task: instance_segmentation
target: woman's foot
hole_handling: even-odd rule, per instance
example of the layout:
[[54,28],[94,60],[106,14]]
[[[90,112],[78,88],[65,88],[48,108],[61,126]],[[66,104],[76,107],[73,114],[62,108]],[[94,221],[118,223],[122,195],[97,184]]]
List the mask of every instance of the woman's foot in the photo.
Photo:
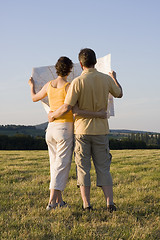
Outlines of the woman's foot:
[[63,201],[62,201],[59,206],[61,207],[59,208],[62,208],[69,207],[67,203]]
[[49,211],[56,208],[57,206],[58,208],[58,203],[54,203],[54,204],[49,203],[46,208],[47,211]]

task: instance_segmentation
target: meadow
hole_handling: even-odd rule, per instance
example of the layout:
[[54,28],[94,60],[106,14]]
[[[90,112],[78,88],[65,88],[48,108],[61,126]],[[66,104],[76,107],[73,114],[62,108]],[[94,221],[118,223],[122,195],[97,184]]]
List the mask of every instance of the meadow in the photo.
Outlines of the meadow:
[[101,240],[105,239],[110,240],[132,240],[130,239],[149,240],[160,239],[160,210],[159,205],[160,195],[159,188],[160,170],[159,166],[160,158],[160,150],[111,150],[113,156],[112,160],[111,171],[114,183],[114,201],[117,207],[117,211],[111,214],[106,211],[104,197],[101,189],[96,187],[96,178],[93,164],[91,172],[92,185],[91,190],[91,202],[95,211],[89,212],[82,212],[82,203],[79,190],[76,185],[76,171],[75,164],[73,159],[68,183],[63,194],[65,201],[71,206],[66,208],[53,210],[50,212],[46,212],[46,208],[49,196],[49,163],[47,151],[0,151],[0,169],[1,183],[0,212],[0,239],[37,240],[47,240],[51,239],[60,240]]

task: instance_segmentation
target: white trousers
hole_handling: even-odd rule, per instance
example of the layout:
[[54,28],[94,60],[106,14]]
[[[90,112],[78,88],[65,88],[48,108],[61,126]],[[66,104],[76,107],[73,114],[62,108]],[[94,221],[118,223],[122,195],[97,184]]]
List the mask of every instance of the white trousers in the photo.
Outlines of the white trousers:
[[51,176],[50,185],[50,189],[54,189],[58,190],[63,191],[65,187],[67,182],[71,164],[73,151],[73,124],[72,122],[60,123],[56,123],[52,122],[48,124],[48,126],[46,134],[46,141],[48,146],[50,161],[50,178]]

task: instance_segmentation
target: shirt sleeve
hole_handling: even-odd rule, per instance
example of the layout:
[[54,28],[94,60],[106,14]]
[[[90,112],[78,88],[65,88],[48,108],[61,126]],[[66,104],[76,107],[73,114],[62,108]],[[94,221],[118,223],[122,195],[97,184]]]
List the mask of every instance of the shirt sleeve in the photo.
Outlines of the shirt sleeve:
[[114,97],[118,97],[120,95],[121,91],[120,87],[116,85],[116,84],[113,79],[109,76],[109,84],[110,86],[109,91]]
[[79,79],[74,79],[71,84],[67,92],[64,103],[69,105],[73,106],[77,103],[80,93],[80,84]]

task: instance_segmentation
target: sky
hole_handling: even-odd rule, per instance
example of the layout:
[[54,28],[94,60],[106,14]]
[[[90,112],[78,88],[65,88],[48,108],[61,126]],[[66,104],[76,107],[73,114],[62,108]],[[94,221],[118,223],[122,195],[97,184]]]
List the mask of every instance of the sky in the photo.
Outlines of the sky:
[[115,117],[111,117],[109,120],[110,129],[123,129],[149,131],[160,133],[160,27],[160,13],[159,15],[160,4],[159,0],[96,0],[83,0],[79,1],[71,0],[13,0],[0,0],[0,29],[1,33],[0,40],[0,125],[14,124],[19,125],[36,125],[47,121],[47,116],[40,102],[36,103],[32,102],[28,83],[33,67],[37,67],[50,65],[54,65],[60,56],[68,56],[74,62],[78,62],[78,54],[81,49],[86,47],[91,48],[96,52],[97,58],[102,57],[111,52],[111,68],[117,72],[117,78],[123,88],[124,96],[120,99],[115,99]]

